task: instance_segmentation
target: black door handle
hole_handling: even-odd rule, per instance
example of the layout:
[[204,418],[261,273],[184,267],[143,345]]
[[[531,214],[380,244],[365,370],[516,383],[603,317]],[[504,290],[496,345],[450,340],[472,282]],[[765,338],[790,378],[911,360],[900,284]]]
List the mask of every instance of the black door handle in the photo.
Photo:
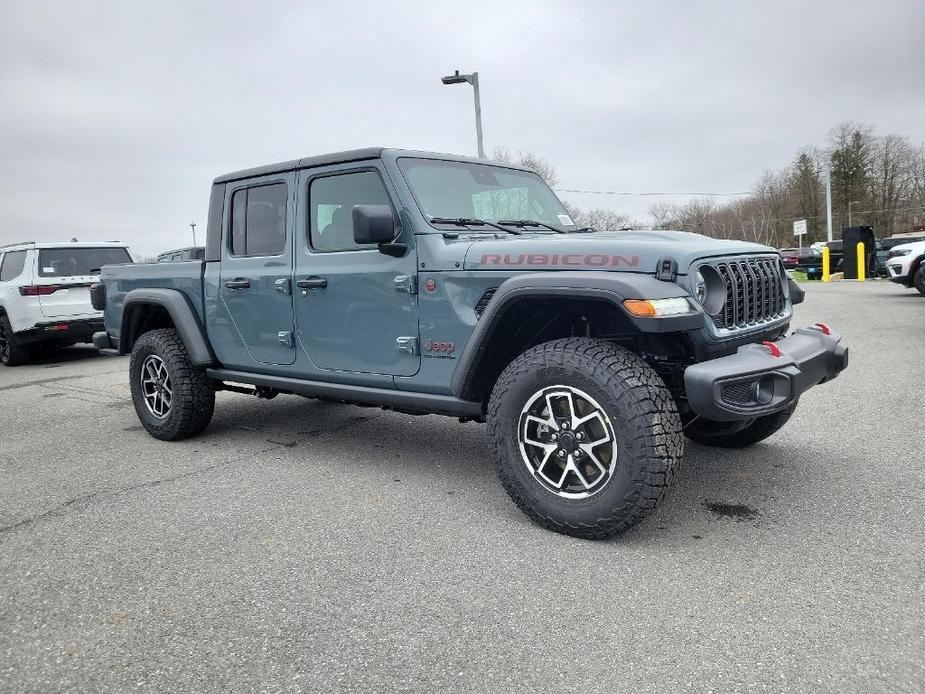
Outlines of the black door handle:
[[299,288],[308,289],[320,288],[321,289],[326,288],[327,284],[327,278],[312,277],[310,278],[302,279],[297,281],[296,284]]
[[237,280],[229,281],[225,282],[224,285],[226,288],[234,290],[241,290],[250,288],[250,281],[247,279],[235,279]]

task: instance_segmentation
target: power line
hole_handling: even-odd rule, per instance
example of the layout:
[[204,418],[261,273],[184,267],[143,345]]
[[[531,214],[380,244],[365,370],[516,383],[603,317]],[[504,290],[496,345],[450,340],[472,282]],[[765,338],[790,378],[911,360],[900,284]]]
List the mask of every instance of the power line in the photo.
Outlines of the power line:
[[[874,214],[884,212],[891,213],[922,210],[918,205],[913,207],[899,208],[889,208],[866,210],[854,210],[851,214],[856,215]],[[810,220],[818,220],[825,219],[827,215],[793,217],[789,218],[779,217],[768,217],[768,221],[777,222],[796,221],[801,219]],[[834,213],[833,218],[847,217],[847,213]]]

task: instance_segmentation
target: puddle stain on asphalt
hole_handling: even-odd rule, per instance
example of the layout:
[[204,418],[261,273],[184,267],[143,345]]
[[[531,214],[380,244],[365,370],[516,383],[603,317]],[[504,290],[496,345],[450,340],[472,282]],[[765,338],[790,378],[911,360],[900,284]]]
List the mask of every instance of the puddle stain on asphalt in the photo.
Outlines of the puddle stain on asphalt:
[[758,517],[758,511],[748,506],[740,504],[732,504],[706,500],[702,504],[715,515],[723,517],[731,518],[737,522],[752,520]]

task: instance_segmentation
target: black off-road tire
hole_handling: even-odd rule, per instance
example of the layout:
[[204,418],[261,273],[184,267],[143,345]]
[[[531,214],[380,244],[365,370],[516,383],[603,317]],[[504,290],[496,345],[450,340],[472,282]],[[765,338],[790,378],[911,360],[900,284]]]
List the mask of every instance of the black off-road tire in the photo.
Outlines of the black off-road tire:
[[923,261],[913,276],[913,285],[920,294],[925,295],[925,261]]
[[[158,439],[170,441],[184,439],[198,434],[207,427],[213,416],[215,400],[215,390],[204,369],[192,363],[183,342],[174,329],[159,329],[144,333],[135,343],[130,357],[130,379],[132,398],[138,418],[149,434]],[[169,409],[164,417],[158,418],[149,410],[142,392],[141,373],[144,362],[151,355],[156,355],[165,364],[173,393]]]
[[[658,374],[641,359],[626,349],[605,341],[587,338],[567,338],[544,343],[521,354],[502,373],[493,388],[488,407],[488,434],[492,456],[502,484],[515,503],[534,521],[554,531],[582,538],[599,539],[611,537],[635,525],[651,512],[665,496],[682,458],[684,442],[679,415],[673,397]],[[539,482],[522,455],[518,437],[522,410],[535,394],[554,385],[577,388],[594,398],[609,419],[617,446],[616,462],[611,475],[594,495],[578,499],[564,499]]]
[[24,364],[29,361],[30,353],[28,346],[20,344],[13,332],[8,316],[4,313],[0,313],[0,362],[7,366],[15,366]]
[[797,401],[785,409],[773,414],[757,418],[743,426],[733,422],[716,422],[711,420],[701,419],[696,420],[684,429],[684,434],[690,439],[700,444],[724,448],[741,448],[750,446],[771,436],[784,426],[790,418],[797,406]]

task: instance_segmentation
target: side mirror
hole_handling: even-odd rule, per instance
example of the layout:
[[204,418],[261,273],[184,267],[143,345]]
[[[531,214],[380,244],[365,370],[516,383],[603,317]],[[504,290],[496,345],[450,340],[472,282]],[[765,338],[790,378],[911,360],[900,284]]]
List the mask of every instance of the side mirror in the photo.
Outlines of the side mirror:
[[357,205],[352,208],[352,213],[355,243],[364,245],[371,244],[386,244],[392,242],[395,237],[395,221],[391,207],[387,205]]

